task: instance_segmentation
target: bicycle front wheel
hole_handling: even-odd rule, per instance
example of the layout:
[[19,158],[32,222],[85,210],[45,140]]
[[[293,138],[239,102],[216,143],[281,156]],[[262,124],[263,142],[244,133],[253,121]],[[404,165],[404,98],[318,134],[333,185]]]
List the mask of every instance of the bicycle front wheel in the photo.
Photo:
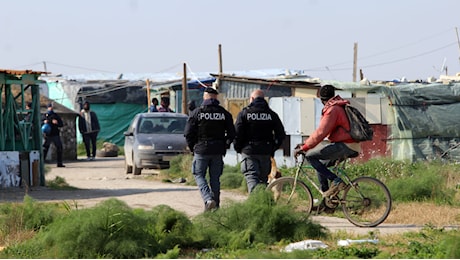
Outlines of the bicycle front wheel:
[[344,191],[342,199],[342,208],[346,218],[355,225],[361,227],[374,227],[382,223],[388,216],[390,212],[392,204],[392,201],[390,193],[387,187],[379,180],[371,177],[360,177],[352,181],[352,185],[347,187]]
[[267,187],[268,191],[272,192],[274,200],[277,205],[288,205],[292,207],[295,211],[303,213],[309,215],[311,211],[313,203],[313,198],[310,190],[306,184],[298,179],[295,183],[295,179],[291,177],[281,177],[270,183]]

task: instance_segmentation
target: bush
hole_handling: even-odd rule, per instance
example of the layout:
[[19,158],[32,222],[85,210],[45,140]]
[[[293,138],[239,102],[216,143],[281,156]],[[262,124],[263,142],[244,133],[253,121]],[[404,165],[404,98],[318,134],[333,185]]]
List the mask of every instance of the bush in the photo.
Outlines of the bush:
[[445,204],[451,204],[455,202],[455,185],[460,179],[457,174],[460,169],[460,165],[450,164],[443,164],[440,162],[420,162],[398,161],[387,159],[372,159],[365,163],[353,164],[348,165],[347,170],[347,174],[353,179],[359,176],[370,176],[381,180],[389,188],[393,201],[401,201],[405,202],[412,201],[430,201]]
[[186,179],[188,184],[192,185],[196,185],[193,175],[191,171],[193,156],[190,154],[186,154],[182,155],[179,155],[174,157],[170,162],[170,168],[162,172],[164,174],[166,179],[171,179],[184,178]]
[[240,173],[236,173],[231,172],[227,173],[223,173],[220,179],[221,181],[221,189],[236,189],[241,187],[243,181],[245,182],[243,175]]
[[54,221],[59,212],[63,210],[55,204],[39,204],[34,199],[27,195],[24,198],[23,203],[4,203],[0,205],[0,232],[3,243],[6,243],[10,237],[14,237],[24,232],[37,231],[48,225]]
[[196,217],[193,221],[201,235],[204,241],[208,241],[207,244],[213,247],[227,247],[233,250],[253,247],[259,244],[272,244],[281,241],[289,242],[302,240],[306,238],[320,238],[326,235],[324,227],[313,223],[303,214],[293,212],[293,210],[287,206],[276,205],[273,201],[271,194],[261,189],[254,191],[245,202],[235,202],[229,206],[210,213],[205,213]]
[[62,216],[42,230],[32,239],[20,244],[9,247],[1,252],[0,256],[18,258],[137,258],[154,257],[158,254],[166,253],[177,245],[187,246],[193,243],[193,227],[189,219],[182,213],[173,210],[167,206],[159,206],[148,212],[141,210],[131,210],[125,203],[115,199],[110,199],[92,208],[72,211],[68,215]]

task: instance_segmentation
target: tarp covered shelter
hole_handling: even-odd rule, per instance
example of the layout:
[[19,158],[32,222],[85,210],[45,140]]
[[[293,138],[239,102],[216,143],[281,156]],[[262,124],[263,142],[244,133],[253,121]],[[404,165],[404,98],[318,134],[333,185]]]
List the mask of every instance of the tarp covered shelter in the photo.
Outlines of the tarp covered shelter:
[[389,130],[389,134],[387,137],[387,143],[391,150],[391,157],[394,159],[405,159],[413,161],[419,160],[446,159],[460,161],[460,83],[453,82],[444,84],[442,83],[416,83],[382,84],[363,86],[358,83],[342,83],[334,82],[333,84],[342,90],[363,91],[386,97],[388,101],[386,110]]

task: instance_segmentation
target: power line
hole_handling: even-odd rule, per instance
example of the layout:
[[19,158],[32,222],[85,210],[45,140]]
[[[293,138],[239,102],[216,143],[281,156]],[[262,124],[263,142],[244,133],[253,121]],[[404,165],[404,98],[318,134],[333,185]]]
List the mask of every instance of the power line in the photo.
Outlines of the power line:
[[419,44],[424,41],[432,39],[447,32],[451,30],[452,29],[449,29],[442,32],[429,36],[426,37],[416,41],[394,48],[384,51],[370,55],[361,57],[359,57],[359,60],[361,60],[374,57],[376,56],[380,56],[380,55],[389,53],[395,51],[400,50],[404,48]]
[[80,66],[70,65],[59,63],[48,61],[45,62],[47,63],[62,66],[67,67],[80,69],[85,70],[92,71],[96,71],[108,73],[118,73],[120,72],[116,72],[103,70],[92,68],[82,67]]
[[[359,67],[364,68],[368,68],[386,65],[399,62],[416,58],[430,54],[452,46],[453,45],[457,44],[455,41],[444,46],[425,52],[415,55],[399,59],[386,62],[379,63],[361,66]],[[350,70],[353,68],[349,67],[345,68],[339,68],[333,69],[329,68],[332,66],[324,66],[324,70],[322,67],[319,67],[311,69],[305,69],[308,71],[339,71]]]
[[399,62],[416,58],[430,54],[449,47],[456,44],[456,42],[452,42],[454,43],[451,43],[442,47],[429,51],[416,55],[404,58],[382,63],[375,64],[362,66],[360,67],[364,68],[377,67],[375,66],[385,65],[393,63]]
[[[408,44],[407,44],[394,48],[380,52],[371,55],[360,57],[359,58],[360,61],[378,56],[402,49],[411,46],[419,44],[424,41],[432,39],[438,36],[446,33],[452,29],[450,28],[448,29],[443,31],[426,37]],[[319,67],[315,67],[307,70],[312,71],[328,71],[330,72],[331,70],[338,71],[348,70],[351,68],[345,68],[331,69],[331,67],[334,67],[346,64],[350,64],[352,62],[349,60],[330,65],[323,66]],[[428,54],[429,53],[423,53],[418,55],[409,57],[410,58],[405,58],[400,60],[382,63],[383,65],[396,62],[421,56]],[[374,64],[376,65],[370,65],[366,67],[372,66],[370,67],[372,67],[380,65],[378,64]],[[447,47],[449,47],[453,44],[449,44],[448,46],[441,47],[441,49]],[[439,50],[437,49],[433,51],[432,52]]]
[[42,62],[38,62],[34,63],[26,65],[16,66],[12,68],[14,69],[23,68],[32,67],[37,65],[41,65],[44,63]]

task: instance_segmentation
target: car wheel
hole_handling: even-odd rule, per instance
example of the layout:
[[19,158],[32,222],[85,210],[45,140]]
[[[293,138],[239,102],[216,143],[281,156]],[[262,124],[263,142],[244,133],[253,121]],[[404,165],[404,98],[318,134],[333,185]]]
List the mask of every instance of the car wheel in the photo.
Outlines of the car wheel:
[[142,168],[138,168],[135,164],[134,162],[133,165],[133,174],[136,175],[140,175],[141,173]]
[[142,170],[142,168],[138,168],[136,165],[136,161],[134,157],[134,155],[133,153],[132,160],[133,174],[136,175],[140,175]]
[[133,172],[133,168],[132,166],[128,164],[126,157],[125,160],[125,173],[128,174],[132,173]]

